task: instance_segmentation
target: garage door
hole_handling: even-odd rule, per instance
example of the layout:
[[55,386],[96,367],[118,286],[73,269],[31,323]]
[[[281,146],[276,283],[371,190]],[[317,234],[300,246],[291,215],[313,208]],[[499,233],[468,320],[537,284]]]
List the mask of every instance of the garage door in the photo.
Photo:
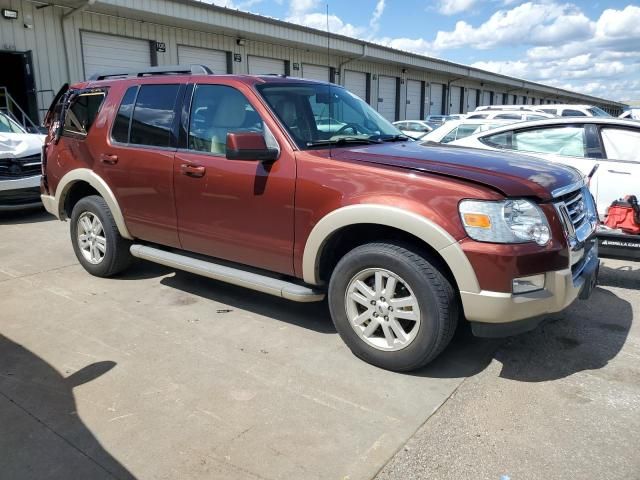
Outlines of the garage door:
[[406,114],[405,119],[412,120],[420,119],[422,94],[421,93],[422,84],[420,81],[408,80],[406,84]]
[[432,83],[430,86],[430,109],[429,113],[432,115],[439,115],[443,114],[443,104],[442,100],[443,94],[443,84]]
[[97,73],[111,71],[132,70],[151,66],[150,41],[90,32],[81,32],[82,53],[85,77],[88,78]]
[[367,101],[367,77],[365,73],[358,72],[347,70],[345,72],[345,79],[344,84],[345,88],[362,99]]
[[302,78],[327,82],[329,81],[329,74],[330,76],[329,68],[325,66],[312,65],[308,64],[302,64]]
[[216,74],[224,74],[228,73],[227,52],[218,50],[207,49],[189,46],[179,45],[178,48],[178,60],[180,65],[201,64],[207,66]]
[[451,86],[450,89],[449,103],[450,105],[449,112],[447,113],[453,114],[457,114],[461,113],[460,111],[461,97],[461,87],[455,86]]
[[488,91],[483,91],[481,97],[481,105],[484,106],[490,105],[490,92]]
[[502,93],[496,92],[494,92],[494,104],[497,105],[502,105]]
[[248,56],[248,68],[249,74],[256,75],[263,75],[272,74],[285,75],[285,64],[284,60],[254,56]]
[[474,111],[477,106],[477,89],[468,89],[467,92],[467,111],[470,112]]
[[380,114],[388,120],[392,122],[396,120],[396,77],[379,76],[378,95],[378,102],[377,109]]

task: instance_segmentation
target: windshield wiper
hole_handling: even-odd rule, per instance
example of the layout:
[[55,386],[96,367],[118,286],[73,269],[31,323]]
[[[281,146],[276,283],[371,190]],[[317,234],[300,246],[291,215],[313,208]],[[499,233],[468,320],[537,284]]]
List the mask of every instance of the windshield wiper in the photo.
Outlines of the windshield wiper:
[[327,145],[333,145],[356,144],[379,144],[383,141],[376,139],[367,138],[351,137],[343,137],[338,139],[331,139],[311,141],[306,143],[307,147]]
[[408,136],[403,134],[397,134],[395,135],[380,135],[376,137],[382,141],[387,142],[406,141],[412,139]]

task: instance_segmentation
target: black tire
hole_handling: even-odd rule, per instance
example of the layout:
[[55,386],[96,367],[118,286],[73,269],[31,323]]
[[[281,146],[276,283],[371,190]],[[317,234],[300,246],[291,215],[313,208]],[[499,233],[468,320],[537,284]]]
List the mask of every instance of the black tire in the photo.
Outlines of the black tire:
[[[85,197],[78,201],[72,210],[70,231],[73,248],[77,258],[86,271],[95,276],[102,277],[109,277],[124,271],[131,263],[133,258],[130,253],[131,242],[120,235],[111,211],[103,198],[96,195]],[[82,253],[78,238],[78,219],[86,212],[95,215],[101,221],[106,244],[104,255],[100,263],[94,264],[87,260]]]
[[[440,354],[450,342],[455,332],[460,313],[459,303],[455,290],[448,279],[433,265],[437,262],[430,261],[428,256],[414,251],[411,246],[391,243],[372,243],[360,246],[347,253],[338,263],[332,274],[329,285],[329,306],[334,324],[342,339],[356,356],[369,363],[387,370],[398,371],[409,371],[417,369],[427,364]],[[378,267],[387,270],[402,278],[412,291],[420,309],[420,324],[413,340],[402,349],[393,351],[380,350],[370,345],[357,334],[349,321],[346,309],[346,294],[350,282],[360,272]]]

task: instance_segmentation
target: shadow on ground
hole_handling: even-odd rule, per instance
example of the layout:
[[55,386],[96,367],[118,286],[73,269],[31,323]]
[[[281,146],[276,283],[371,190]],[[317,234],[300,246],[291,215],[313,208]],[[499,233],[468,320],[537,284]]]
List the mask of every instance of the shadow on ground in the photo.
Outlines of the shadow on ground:
[[0,212],[0,225],[13,225],[22,224],[43,222],[57,220],[54,216],[45,211],[44,208],[33,208],[29,209],[16,211]]
[[116,364],[110,360],[90,364],[66,378],[45,361],[27,349],[0,334],[0,477],[15,480],[41,478],[56,479],[85,478],[134,479],[133,475],[106,451],[80,418],[76,410],[73,389],[94,380],[112,369]]

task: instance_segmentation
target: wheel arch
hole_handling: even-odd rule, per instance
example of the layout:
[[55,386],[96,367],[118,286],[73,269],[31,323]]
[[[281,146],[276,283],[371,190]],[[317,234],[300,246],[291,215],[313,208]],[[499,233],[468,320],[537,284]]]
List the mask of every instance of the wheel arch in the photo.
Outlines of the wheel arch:
[[[69,218],[67,210],[67,201],[72,193],[79,188],[83,188],[94,191],[104,199],[112,214],[120,235],[124,238],[132,240],[133,239],[127,227],[120,207],[113,192],[104,180],[92,170],[84,168],[79,168],[70,171],[62,177],[56,188],[55,201],[58,217],[63,220]],[[76,201],[87,195],[83,195],[75,199]]]
[[[475,272],[459,244],[446,230],[428,218],[408,210],[386,205],[370,204],[360,204],[340,208],[326,215],[313,228],[305,244],[302,269],[304,282],[318,286],[323,283],[322,274],[322,261],[338,235],[346,229],[357,227],[363,231],[368,228],[380,227],[377,233],[383,237],[393,231],[399,232],[404,237],[416,240],[422,244],[426,250],[437,255],[438,259],[444,263],[460,291],[479,292],[480,290]],[[372,242],[382,238],[371,238]]]

